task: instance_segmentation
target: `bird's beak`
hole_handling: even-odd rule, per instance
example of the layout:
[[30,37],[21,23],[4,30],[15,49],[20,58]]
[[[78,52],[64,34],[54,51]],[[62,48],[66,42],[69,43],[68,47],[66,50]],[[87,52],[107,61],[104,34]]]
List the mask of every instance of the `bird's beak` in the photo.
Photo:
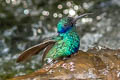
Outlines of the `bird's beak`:
[[87,13],[83,14],[75,18],[74,18],[72,22],[75,24],[77,20],[78,20],[83,17],[86,16],[93,14],[94,13]]

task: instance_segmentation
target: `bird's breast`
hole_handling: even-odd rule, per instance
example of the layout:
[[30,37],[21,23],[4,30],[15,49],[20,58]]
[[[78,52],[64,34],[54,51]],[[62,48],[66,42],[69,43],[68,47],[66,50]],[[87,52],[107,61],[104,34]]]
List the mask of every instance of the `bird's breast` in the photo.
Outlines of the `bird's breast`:
[[50,58],[55,59],[61,57],[68,56],[78,51],[79,47],[79,43],[80,45],[79,40],[80,42],[78,34],[74,33],[72,34],[68,34],[64,35],[62,40],[57,41],[50,51],[48,53],[46,56],[46,58]]

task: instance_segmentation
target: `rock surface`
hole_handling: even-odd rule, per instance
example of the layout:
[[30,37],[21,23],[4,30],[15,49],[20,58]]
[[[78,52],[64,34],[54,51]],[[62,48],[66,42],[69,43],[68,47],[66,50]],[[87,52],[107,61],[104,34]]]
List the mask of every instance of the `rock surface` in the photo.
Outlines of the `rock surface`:
[[77,54],[73,55],[69,58],[63,61],[63,60],[57,62],[57,63],[50,65],[46,65],[42,68],[39,70],[27,75],[21,76],[16,77],[9,80],[120,80],[120,50],[103,49],[100,50],[95,48],[93,49],[91,49],[86,52],[80,51]]

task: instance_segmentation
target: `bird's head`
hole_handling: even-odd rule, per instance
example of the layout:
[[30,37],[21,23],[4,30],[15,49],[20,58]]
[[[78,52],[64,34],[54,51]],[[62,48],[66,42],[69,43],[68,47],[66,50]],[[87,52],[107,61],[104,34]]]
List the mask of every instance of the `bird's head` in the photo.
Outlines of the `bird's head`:
[[57,26],[58,33],[64,33],[71,29],[73,28],[71,27],[74,27],[76,23],[77,20],[81,18],[90,14],[92,13],[87,13],[82,15],[81,15],[75,18],[69,17],[62,18],[58,23]]

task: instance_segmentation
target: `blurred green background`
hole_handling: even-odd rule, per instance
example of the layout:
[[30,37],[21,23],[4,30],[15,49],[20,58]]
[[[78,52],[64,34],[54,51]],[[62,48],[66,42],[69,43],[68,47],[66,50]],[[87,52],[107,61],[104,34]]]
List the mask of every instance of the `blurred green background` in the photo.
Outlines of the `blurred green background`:
[[16,63],[15,61],[19,54],[19,53],[28,48],[43,41],[45,39],[54,36],[57,30],[56,27],[57,22],[63,17],[67,16],[71,16],[74,17],[84,13],[92,12],[94,14],[87,17],[83,18],[77,22],[78,31],[81,38],[80,46],[80,50],[82,50],[86,51],[90,48],[94,47],[95,46],[99,48],[104,47],[113,48],[111,49],[116,49],[120,48],[120,14],[120,0],[0,0],[0,80],[4,80],[11,77],[19,75],[23,75],[27,73],[30,73],[35,70],[40,69],[41,65],[40,60],[41,56],[39,55],[35,57],[37,59],[34,59],[26,63]]

